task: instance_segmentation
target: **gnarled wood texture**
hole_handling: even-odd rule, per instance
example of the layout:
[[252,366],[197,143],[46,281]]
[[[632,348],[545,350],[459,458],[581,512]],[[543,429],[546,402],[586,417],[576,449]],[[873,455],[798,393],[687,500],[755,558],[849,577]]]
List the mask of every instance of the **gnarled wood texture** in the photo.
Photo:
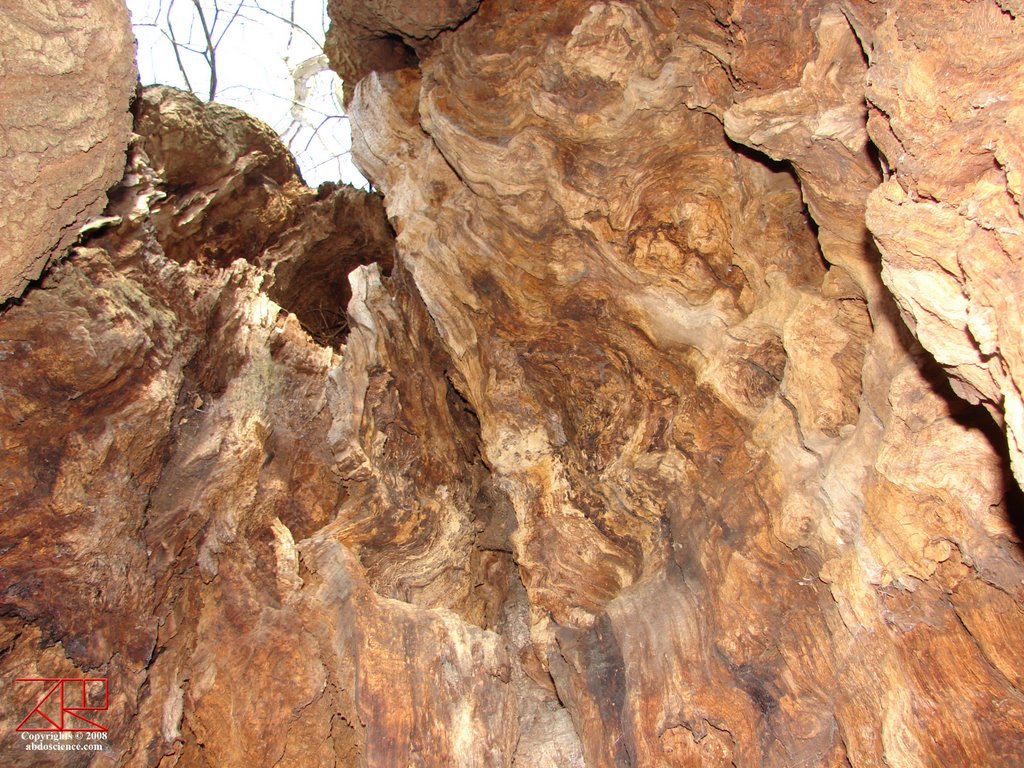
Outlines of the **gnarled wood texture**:
[[[909,1],[622,2],[585,0],[370,4],[334,0],[333,56],[362,78],[348,83],[355,157],[384,198],[344,189],[306,190],[277,142],[245,117],[164,89],[147,90],[136,107],[137,140],[105,226],[0,320],[0,480],[8,490],[0,539],[0,676],[102,675],[111,678],[110,749],[80,762],[104,765],[586,766],[1006,766],[1024,762],[1024,562],[1020,465],[1020,152],[1022,9],[1007,0],[941,5]],[[22,695],[0,710],[4,734],[32,707]],[[42,764],[10,740],[11,765]]]

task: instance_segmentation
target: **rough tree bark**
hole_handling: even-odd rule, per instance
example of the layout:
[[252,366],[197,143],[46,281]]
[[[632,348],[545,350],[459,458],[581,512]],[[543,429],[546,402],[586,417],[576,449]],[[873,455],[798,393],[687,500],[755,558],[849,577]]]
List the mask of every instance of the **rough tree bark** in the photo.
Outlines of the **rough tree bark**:
[[[107,223],[0,319],[0,483],[6,489],[0,543],[0,683],[24,676],[102,676],[110,679],[109,748],[79,765],[476,766],[1005,766],[1024,762],[1024,561],[1021,493],[1010,468],[1020,464],[1020,150],[1022,9],[1007,0],[939,5],[909,0],[719,2],[492,0],[438,5],[333,1],[332,57],[362,76],[348,91],[357,160],[384,198],[340,188],[304,189],[280,143],[245,116],[160,88],[138,102],[127,174],[111,197]],[[27,689],[0,705],[0,737],[8,737],[33,704]],[[12,737],[3,743],[5,765],[46,764]]]
[[28,282],[37,278],[51,259],[58,257],[72,245],[85,221],[101,212],[107,203],[105,192],[123,175],[126,145],[132,122],[127,110],[137,77],[134,62],[134,43],[127,12],[122,0],[99,0],[89,3],[61,0],[40,3],[3,0],[0,4],[0,172],[0,239],[5,244],[0,266],[0,303],[20,295]]

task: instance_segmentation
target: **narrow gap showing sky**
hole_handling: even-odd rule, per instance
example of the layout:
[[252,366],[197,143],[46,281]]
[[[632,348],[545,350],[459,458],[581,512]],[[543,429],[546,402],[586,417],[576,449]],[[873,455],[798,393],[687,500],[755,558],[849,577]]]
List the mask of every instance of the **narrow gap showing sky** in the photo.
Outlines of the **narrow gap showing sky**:
[[[143,85],[159,83],[192,90],[201,100],[208,100],[213,85],[215,101],[240,108],[269,124],[290,148],[308,185],[315,186],[325,181],[343,181],[366,189],[369,185],[350,161],[350,128],[342,105],[340,80],[328,67],[322,48],[329,21],[324,0],[127,0],[138,45],[138,64]],[[215,84],[211,78],[210,58],[214,60]]]

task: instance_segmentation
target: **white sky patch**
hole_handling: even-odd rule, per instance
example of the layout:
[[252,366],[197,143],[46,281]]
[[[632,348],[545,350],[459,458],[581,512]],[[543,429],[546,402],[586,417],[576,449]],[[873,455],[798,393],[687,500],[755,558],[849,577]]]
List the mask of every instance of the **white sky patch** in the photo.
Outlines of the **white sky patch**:
[[[215,47],[216,101],[243,109],[269,124],[290,148],[308,185],[315,187],[323,181],[343,181],[365,189],[369,186],[350,160],[350,126],[343,110],[339,78],[328,68],[322,49],[328,22],[325,0],[127,0],[138,44],[138,64],[143,85],[159,83],[193,90],[203,101],[208,99],[211,81],[205,26]],[[170,38],[177,41],[178,58]]]

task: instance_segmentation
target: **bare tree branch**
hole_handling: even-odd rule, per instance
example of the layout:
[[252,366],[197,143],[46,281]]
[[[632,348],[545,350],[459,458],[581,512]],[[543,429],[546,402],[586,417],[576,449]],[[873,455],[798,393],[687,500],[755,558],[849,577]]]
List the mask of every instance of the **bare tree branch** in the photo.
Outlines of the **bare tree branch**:
[[186,70],[182,60],[178,42],[173,27],[171,20],[171,15],[175,0],[171,0],[168,4],[165,20],[168,31],[163,33],[171,43],[177,65],[183,77],[186,86],[189,91],[194,92]]
[[318,126],[314,129],[310,138],[303,149],[304,152],[308,151],[310,146],[320,130],[325,124],[334,119],[342,119],[344,116],[328,115],[322,119]]
[[[253,4],[255,8],[265,14],[281,21],[289,26],[290,28],[301,32],[309,38],[316,46],[322,50],[322,45],[316,37],[301,25],[297,24],[294,20],[280,15],[260,5],[259,0],[254,0]],[[294,13],[294,3],[292,9]]]
[[280,100],[289,102],[291,104],[302,108],[321,117],[326,117],[345,120],[349,119],[347,115],[332,115],[324,112],[304,103],[298,102],[291,98],[259,88],[252,86],[233,85],[235,86],[229,86],[220,91],[222,94],[228,91],[240,89],[255,93],[259,93]]
[[245,0],[240,0],[231,17],[224,26],[224,27],[216,41],[215,46],[219,46],[224,37],[234,22],[240,15],[240,13],[245,3]]
[[351,150],[347,150],[343,152],[333,156],[313,166],[314,170],[319,168],[331,162],[338,161],[343,157],[351,154]]
[[295,8],[295,0],[291,0],[289,4],[289,10],[288,19],[290,23],[289,26],[289,34],[286,46],[286,50],[290,50],[294,38]]
[[[215,99],[217,84],[216,51],[216,46],[213,40],[211,28],[208,24],[200,0],[192,0],[193,4],[196,9],[203,31],[206,43],[206,52],[204,56],[210,69],[209,90],[208,102]],[[215,14],[219,12],[216,1],[214,4]]]

